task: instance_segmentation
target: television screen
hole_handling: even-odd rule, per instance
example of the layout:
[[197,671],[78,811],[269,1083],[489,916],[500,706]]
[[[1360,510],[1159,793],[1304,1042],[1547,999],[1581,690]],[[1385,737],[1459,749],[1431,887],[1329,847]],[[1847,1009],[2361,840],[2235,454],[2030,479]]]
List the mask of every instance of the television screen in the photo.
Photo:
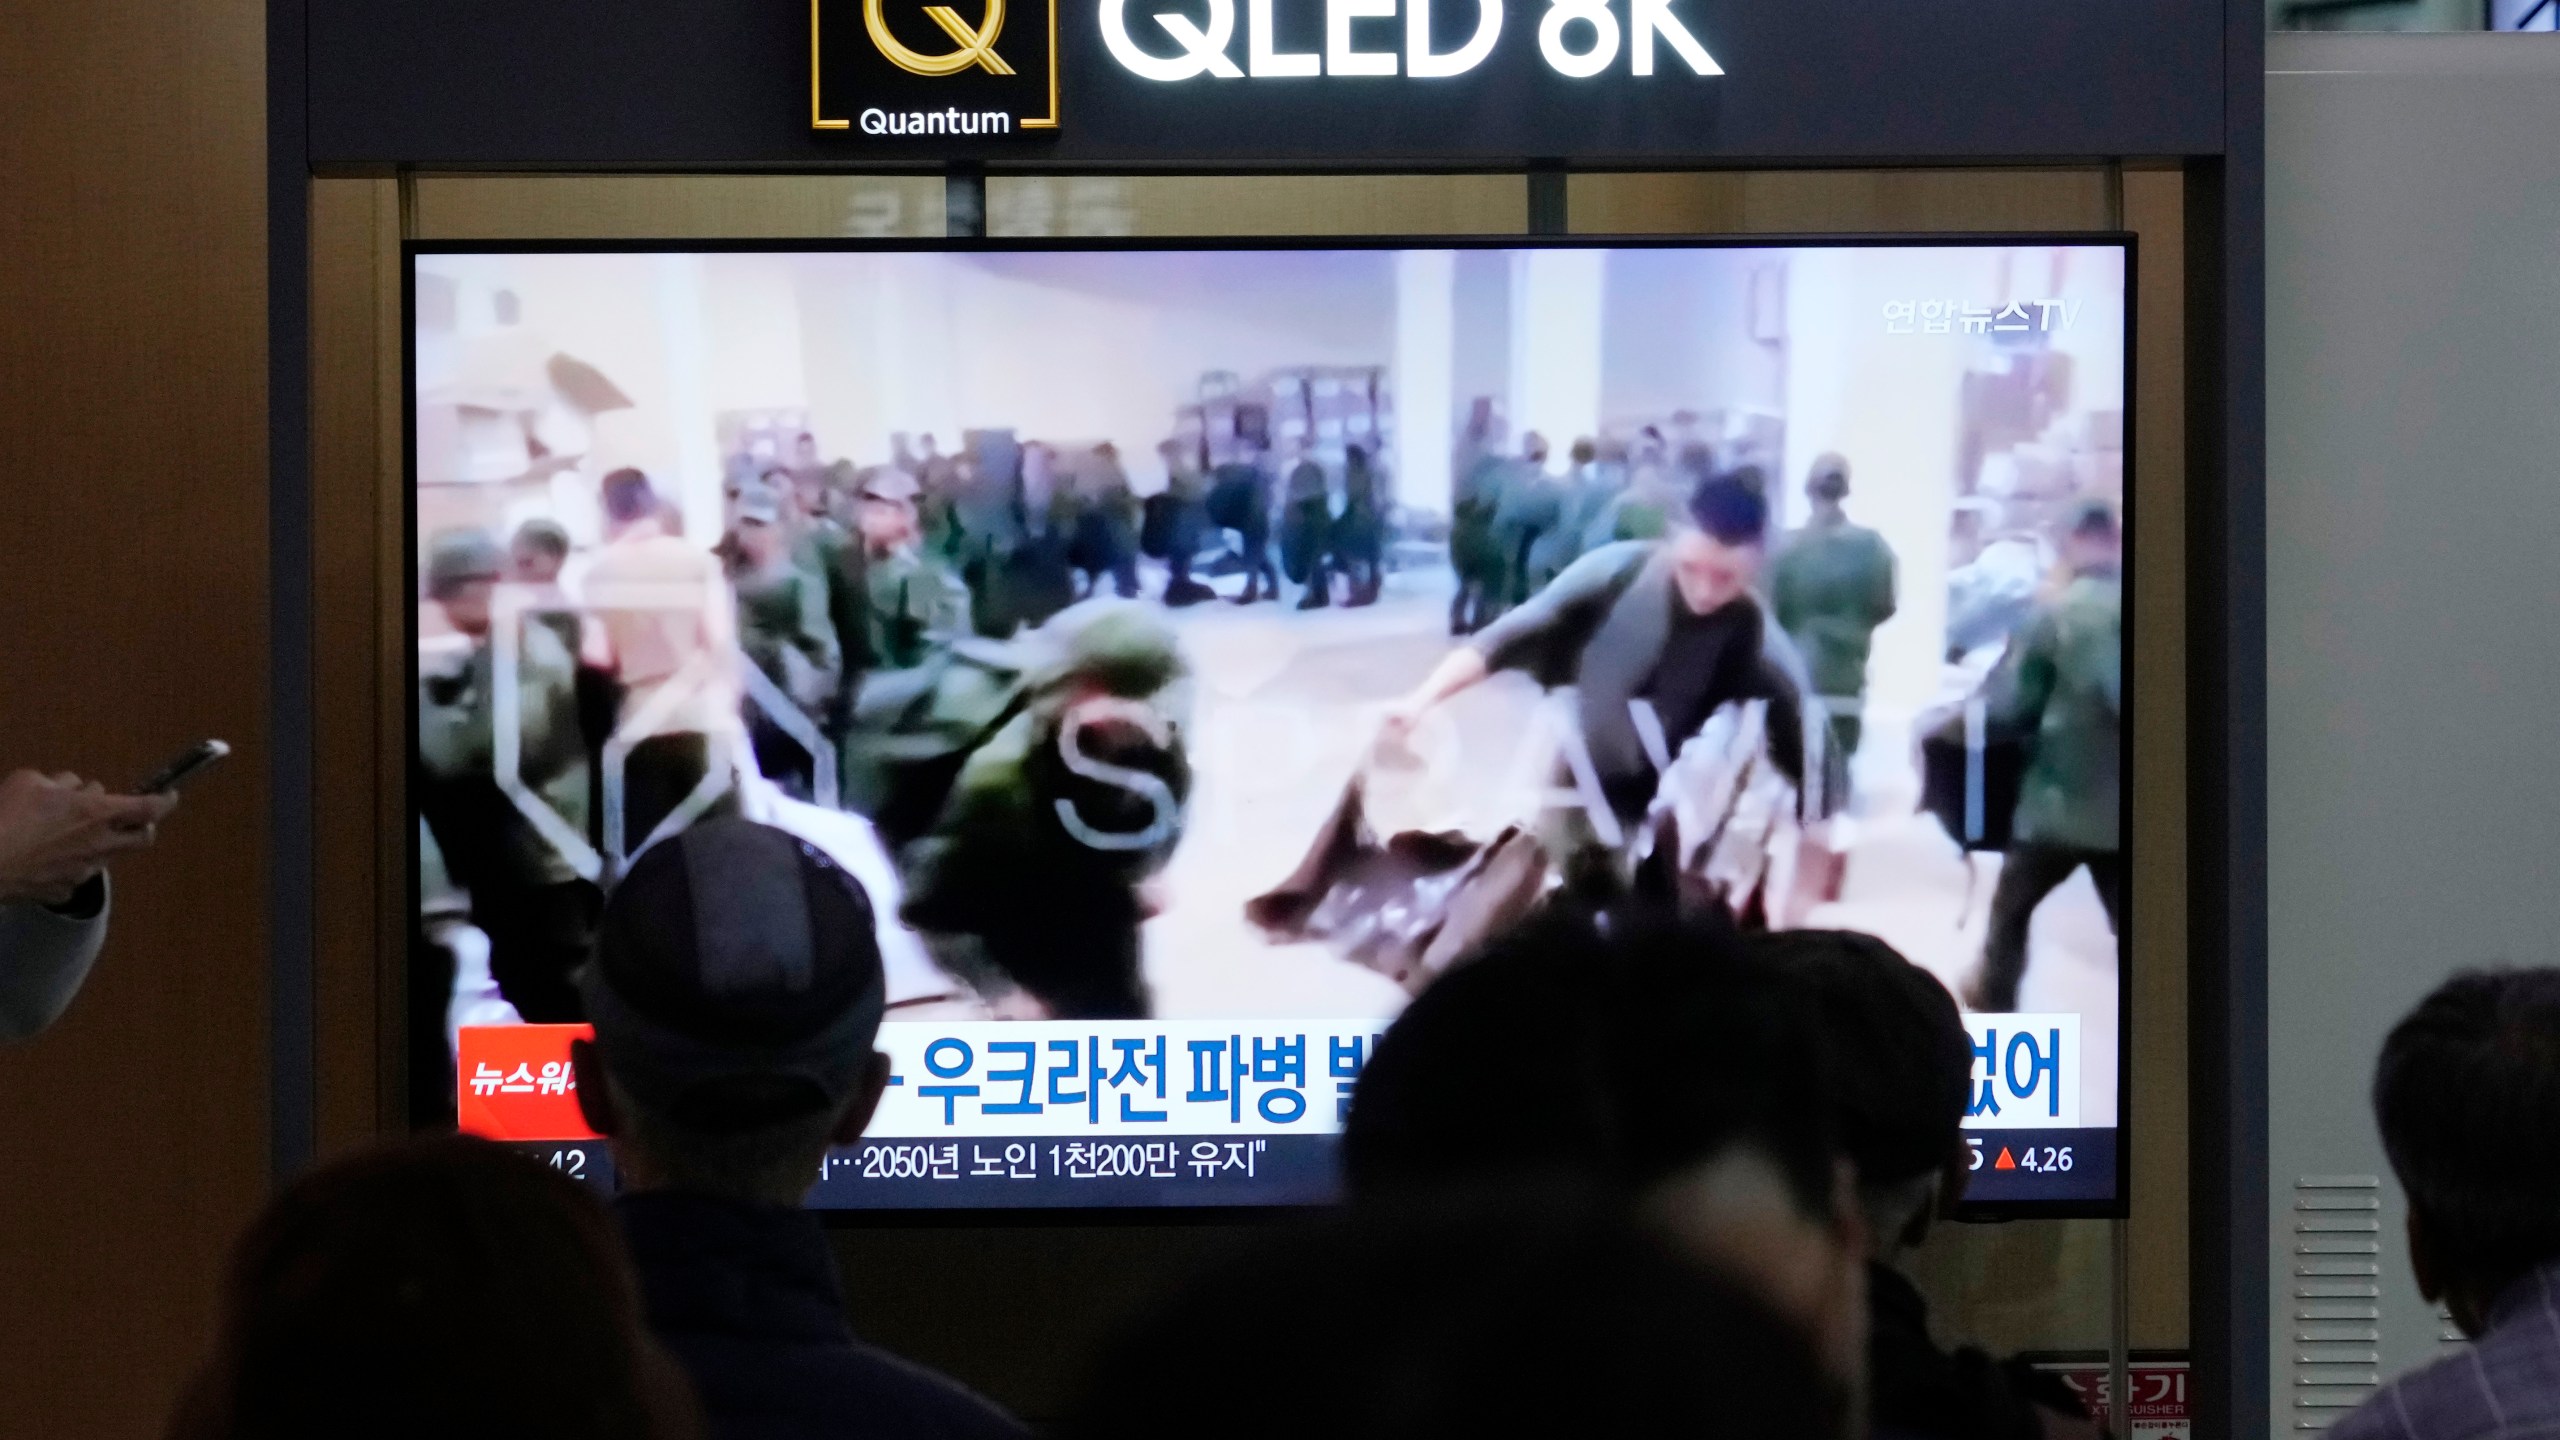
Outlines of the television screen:
[[891,1087],[867,1136],[828,1159],[812,1203],[847,1211],[1272,1206],[1326,1199],[1348,1096],[1378,1036],[1410,999],[1555,892],[1720,906],[1744,929],[1841,928],[1881,935],[1959,996],[1976,1045],[1972,1202],[1990,1209],[2101,1212],[2120,1204],[2125,858],[2121,570],[2129,343],[2129,244],[2120,238],[1956,238],[1805,243],[969,243],[929,245],[411,249],[418,856],[410,1047],[420,1117],[523,1143],[600,1180],[611,1162],[580,1121],[568,1049],[584,1018],[575,984],[605,890],[645,848],[704,816],[741,812],[799,834],[869,888],[886,970]]

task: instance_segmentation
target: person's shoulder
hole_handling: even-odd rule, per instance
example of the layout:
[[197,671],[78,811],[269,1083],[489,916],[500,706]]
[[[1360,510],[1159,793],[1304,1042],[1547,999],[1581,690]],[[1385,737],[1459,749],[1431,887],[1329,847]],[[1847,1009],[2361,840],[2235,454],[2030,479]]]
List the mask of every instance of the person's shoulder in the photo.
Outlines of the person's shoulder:
[[2486,1440],[2492,1436],[2543,1436],[2560,1434],[2560,1348],[2538,1334],[2527,1345],[2479,1343],[2406,1374],[2377,1390],[2329,1432],[2333,1440]]
[[1566,569],[1566,575],[1581,571],[1586,577],[1619,579],[1634,576],[1662,549],[1660,541],[1640,539],[1614,541],[1589,550]]
[[857,1341],[843,1364],[849,1387],[864,1402],[861,1413],[878,1418],[878,1423],[865,1425],[866,1432],[909,1440],[1015,1440],[1030,1435],[1026,1426],[979,1394],[945,1375]]
[[674,1344],[695,1382],[715,1440],[824,1440],[857,1435],[893,1440],[1021,1440],[1030,1432],[999,1408],[958,1383],[846,1336],[821,1344],[772,1342],[740,1335],[694,1336]]

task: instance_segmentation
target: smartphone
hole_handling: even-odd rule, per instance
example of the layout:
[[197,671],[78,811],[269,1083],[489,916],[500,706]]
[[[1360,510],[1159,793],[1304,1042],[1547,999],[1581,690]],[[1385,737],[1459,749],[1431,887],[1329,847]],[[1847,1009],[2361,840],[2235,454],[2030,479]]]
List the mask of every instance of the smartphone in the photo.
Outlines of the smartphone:
[[231,746],[219,739],[205,739],[177,754],[134,790],[136,795],[153,795],[173,792],[195,775],[231,753]]

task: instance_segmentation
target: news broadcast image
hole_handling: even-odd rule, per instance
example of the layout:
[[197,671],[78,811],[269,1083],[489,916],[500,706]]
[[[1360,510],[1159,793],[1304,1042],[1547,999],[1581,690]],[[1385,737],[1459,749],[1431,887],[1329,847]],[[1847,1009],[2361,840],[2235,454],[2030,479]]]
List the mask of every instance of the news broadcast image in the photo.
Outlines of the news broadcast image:
[[1721,905],[1745,928],[1843,928],[1879,934],[1955,993],[1976,1041],[1976,1202],[2100,1206],[2118,1197],[2126,250],[2119,244],[2001,242],[1740,247],[772,249],[414,254],[413,333],[419,898],[409,989],[418,1116],[536,1146],[574,1172],[609,1180],[609,1154],[580,1123],[566,1051],[583,1020],[575,987],[606,887],[648,845],[707,815],[741,813],[802,835],[871,891],[887,976],[893,1084],[866,1139],[829,1157],[814,1205],[879,1210],[1274,1205],[1330,1198],[1334,1137],[1374,1040],[1409,1000],[1556,891]]

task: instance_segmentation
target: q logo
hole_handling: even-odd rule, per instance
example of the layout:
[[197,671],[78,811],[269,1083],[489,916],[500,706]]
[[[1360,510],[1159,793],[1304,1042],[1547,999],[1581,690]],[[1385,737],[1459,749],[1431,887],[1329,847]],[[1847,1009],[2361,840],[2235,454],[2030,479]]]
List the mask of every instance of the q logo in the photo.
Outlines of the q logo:
[[882,55],[900,69],[919,76],[934,77],[953,75],[974,66],[991,74],[1008,76],[1016,73],[992,48],[1004,25],[1006,0],[985,0],[984,22],[976,29],[970,28],[950,5],[927,5],[923,12],[962,48],[942,55],[924,55],[904,44],[891,32],[883,12],[883,0],[863,0],[867,32]]
[[[1130,35],[1126,16],[1127,0],[1100,0],[1100,25],[1107,50],[1125,69],[1147,80],[1176,83],[1206,73],[1222,78],[1240,78],[1243,73],[1225,53],[1235,32],[1236,12],[1233,0],[1208,0],[1208,28],[1179,13],[1158,12],[1152,17],[1185,52],[1179,56],[1159,57],[1139,47]],[[1262,0],[1256,14],[1267,16],[1269,0]]]

